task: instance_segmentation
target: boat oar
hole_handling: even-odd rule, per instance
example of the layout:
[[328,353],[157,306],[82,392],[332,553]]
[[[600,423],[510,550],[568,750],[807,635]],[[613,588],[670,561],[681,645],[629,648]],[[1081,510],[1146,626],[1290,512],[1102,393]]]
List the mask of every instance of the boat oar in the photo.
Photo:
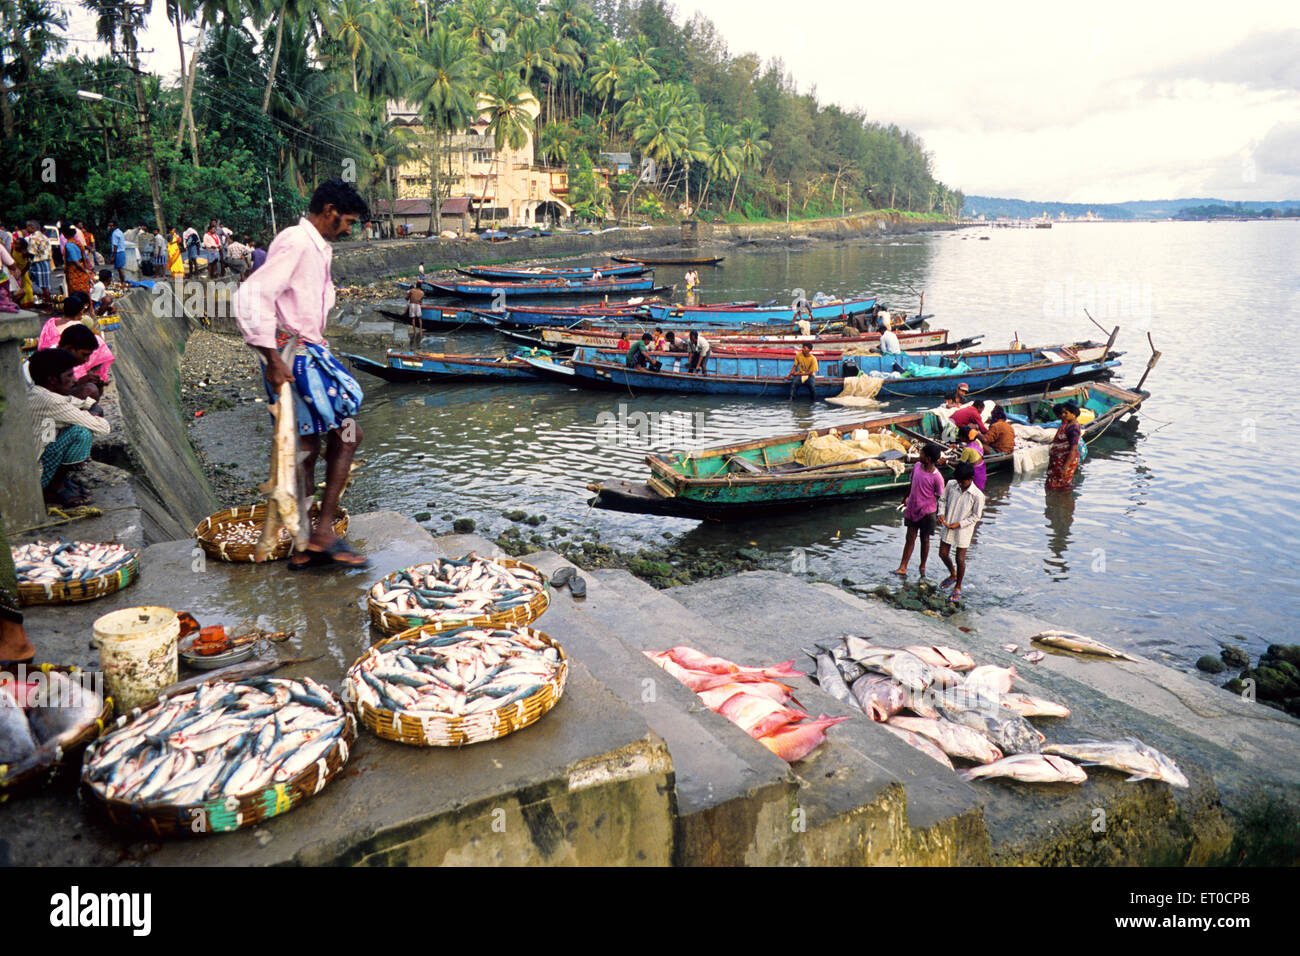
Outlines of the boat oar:
[[1086,308],[1084,308],[1085,314],[1094,325],[1104,334],[1108,334],[1108,338],[1105,351],[1102,358],[1109,354],[1120,329],[1119,325],[1115,326],[1111,332],[1107,333],[1105,328],[1092,317]]
[[1147,377],[1157,363],[1162,353],[1155,349],[1151,333],[1148,331],[1147,335],[1152,354],[1148,362],[1145,370],[1134,391],[1140,392]]

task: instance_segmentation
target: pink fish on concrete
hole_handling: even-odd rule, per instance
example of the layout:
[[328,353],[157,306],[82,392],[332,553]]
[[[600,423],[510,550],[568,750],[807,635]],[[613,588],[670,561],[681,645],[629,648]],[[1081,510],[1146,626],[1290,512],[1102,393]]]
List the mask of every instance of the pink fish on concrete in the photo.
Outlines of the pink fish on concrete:
[[973,689],[977,687],[987,689],[997,694],[1005,694],[1011,691],[1012,682],[1016,675],[1016,671],[1014,666],[1006,668],[990,665],[982,665],[971,670],[967,675],[963,686]]
[[737,664],[726,659],[708,655],[688,647],[680,646],[669,649],[666,653],[674,661],[685,668],[696,671],[720,674],[744,674],[777,679],[804,676],[802,672],[793,669],[794,659],[768,667],[751,667]]
[[791,763],[803,759],[826,740],[825,729],[850,718],[846,716],[836,717],[827,717],[823,715],[814,720],[810,720],[794,725],[790,725],[762,737],[758,737],[759,742],[781,758]]
[[1000,700],[1001,704],[1009,708],[1022,717],[1066,717],[1071,714],[1067,706],[1021,692],[1013,692],[1001,695]]
[[929,739],[913,732],[892,726],[887,723],[880,723],[880,727],[903,740],[910,745],[945,766],[950,770],[955,769],[947,755],[944,751]]
[[912,732],[927,738],[937,745],[948,755],[981,763],[990,763],[1003,758],[1003,753],[984,736],[970,727],[945,720],[895,716],[889,721],[895,728]]
[[760,673],[717,673],[693,670],[682,666],[665,653],[654,653],[647,651],[643,653],[671,675],[697,693],[723,686],[730,683],[766,683],[774,685],[788,694],[794,690],[791,686],[772,680]]
[[787,707],[768,698],[741,692],[733,695],[716,708],[716,712],[726,717],[751,736],[759,738],[775,731],[788,724],[805,720],[809,716],[802,711]]
[[696,692],[708,708],[716,711],[728,698],[740,692],[767,698],[779,704],[784,704],[789,700],[792,689],[787,685],[775,681],[749,682],[744,683],[732,681],[714,688]]
[[945,646],[933,645],[925,646],[914,645],[903,648],[919,657],[933,667],[945,668],[960,672],[969,671],[976,666],[973,658],[963,651]]

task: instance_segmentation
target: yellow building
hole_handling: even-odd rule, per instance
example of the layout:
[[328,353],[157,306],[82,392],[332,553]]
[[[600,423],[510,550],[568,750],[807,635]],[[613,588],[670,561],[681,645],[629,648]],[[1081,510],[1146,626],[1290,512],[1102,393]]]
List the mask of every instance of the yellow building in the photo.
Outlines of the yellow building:
[[[526,141],[519,150],[505,146],[498,151],[489,132],[486,108],[471,127],[443,138],[439,182],[442,201],[460,197],[468,198],[469,224],[478,218],[486,226],[524,226],[557,221],[570,215],[571,208],[565,200],[568,191],[567,168],[540,165],[534,160],[534,126],[541,106],[531,97],[526,106],[532,120],[527,126]],[[418,161],[401,166],[397,172],[397,200],[430,198],[429,154]],[[389,121],[422,132],[416,105],[392,101],[388,105]],[[453,230],[464,225],[462,218],[454,217],[442,227]]]

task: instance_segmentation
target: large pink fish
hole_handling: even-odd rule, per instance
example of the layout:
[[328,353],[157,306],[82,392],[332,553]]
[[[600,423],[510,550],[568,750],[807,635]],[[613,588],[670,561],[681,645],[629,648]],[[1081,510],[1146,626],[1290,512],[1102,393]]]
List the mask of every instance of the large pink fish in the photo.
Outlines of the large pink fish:
[[768,667],[753,667],[740,665],[723,658],[711,656],[685,646],[678,646],[668,650],[666,654],[683,667],[691,670],[721,674],[738,674],[753,675],[770,678],[783,678],[804,676],[802,672],[793,669],[794,659]]
[[749,682],[742,683],[732,681],[717,687],[696,692],[710,710],[716,710],[730,697],[740,692],[767,698],[779,704],[783,704],[789,701],[791,688],[787,685],[775,681]]
[[773,681],[759,673],[725,673],[721,674],[688,669],[675,661],[665,653],[642,652],[671,675],[697,693],[733,683],[766,683],[773,684],[788,693],[794,689],[788,685]]
[[902,686],[888,677],[868,673],[856,679],[849,688],[865,713],[874,721],[883,722],[904,708],[907,702],[907,693]]
[[794,762],[802,759],[808,755],[826,739],[825,729],[850,718],[846,716],[830,718],[821,715],[819,718],[788,726],[762,737],[758,738],[761,743],[774,753],[788,762]]
[[936,645],[923,646],[917,645],[911,645],[903,648],[919,657],[933,667],[950,669],[957,672],[969,671],[975,667],[975,661],[966,652],[953,648]]
[[751,736],[759,738],[773,732],[786,725],[807,719],[809,715],[799,710],[787,707],[768,698],[741,692],[734,694],[716,708],[716,712],[726,717]]
[[981,763],[991,763],[1002,758],[1004,754],[985,737],[970,727],[942,720],[896,716],[890,719],[890,724],[896,728],[912,732],[929,739],[948,755]]
[[1014,666],[1007,668],[1000,667],[993,665],[982,665],[971,670],[967,675],[963,686],[972,689],[977,687],[990,690],[997,694],[1006,694],[1011,691],[1012,681],[1017,675]]

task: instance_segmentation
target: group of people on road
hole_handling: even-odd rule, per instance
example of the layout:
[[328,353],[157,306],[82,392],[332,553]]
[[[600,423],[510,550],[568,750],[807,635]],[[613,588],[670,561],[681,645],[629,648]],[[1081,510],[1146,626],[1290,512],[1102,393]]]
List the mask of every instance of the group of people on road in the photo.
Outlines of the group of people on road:
[[258,240],[237,238],[232,230],[213,218],[202,234],[190,223],[183,229],[176,226],[164,231],[151,231],[142,226],[138,232],[137,246],[141,249],[142,272],[147,275],[177,279],[198,277],[204,269],[208,278],[215,279],[232,275],[241,281],[265,262],[266,252]]

